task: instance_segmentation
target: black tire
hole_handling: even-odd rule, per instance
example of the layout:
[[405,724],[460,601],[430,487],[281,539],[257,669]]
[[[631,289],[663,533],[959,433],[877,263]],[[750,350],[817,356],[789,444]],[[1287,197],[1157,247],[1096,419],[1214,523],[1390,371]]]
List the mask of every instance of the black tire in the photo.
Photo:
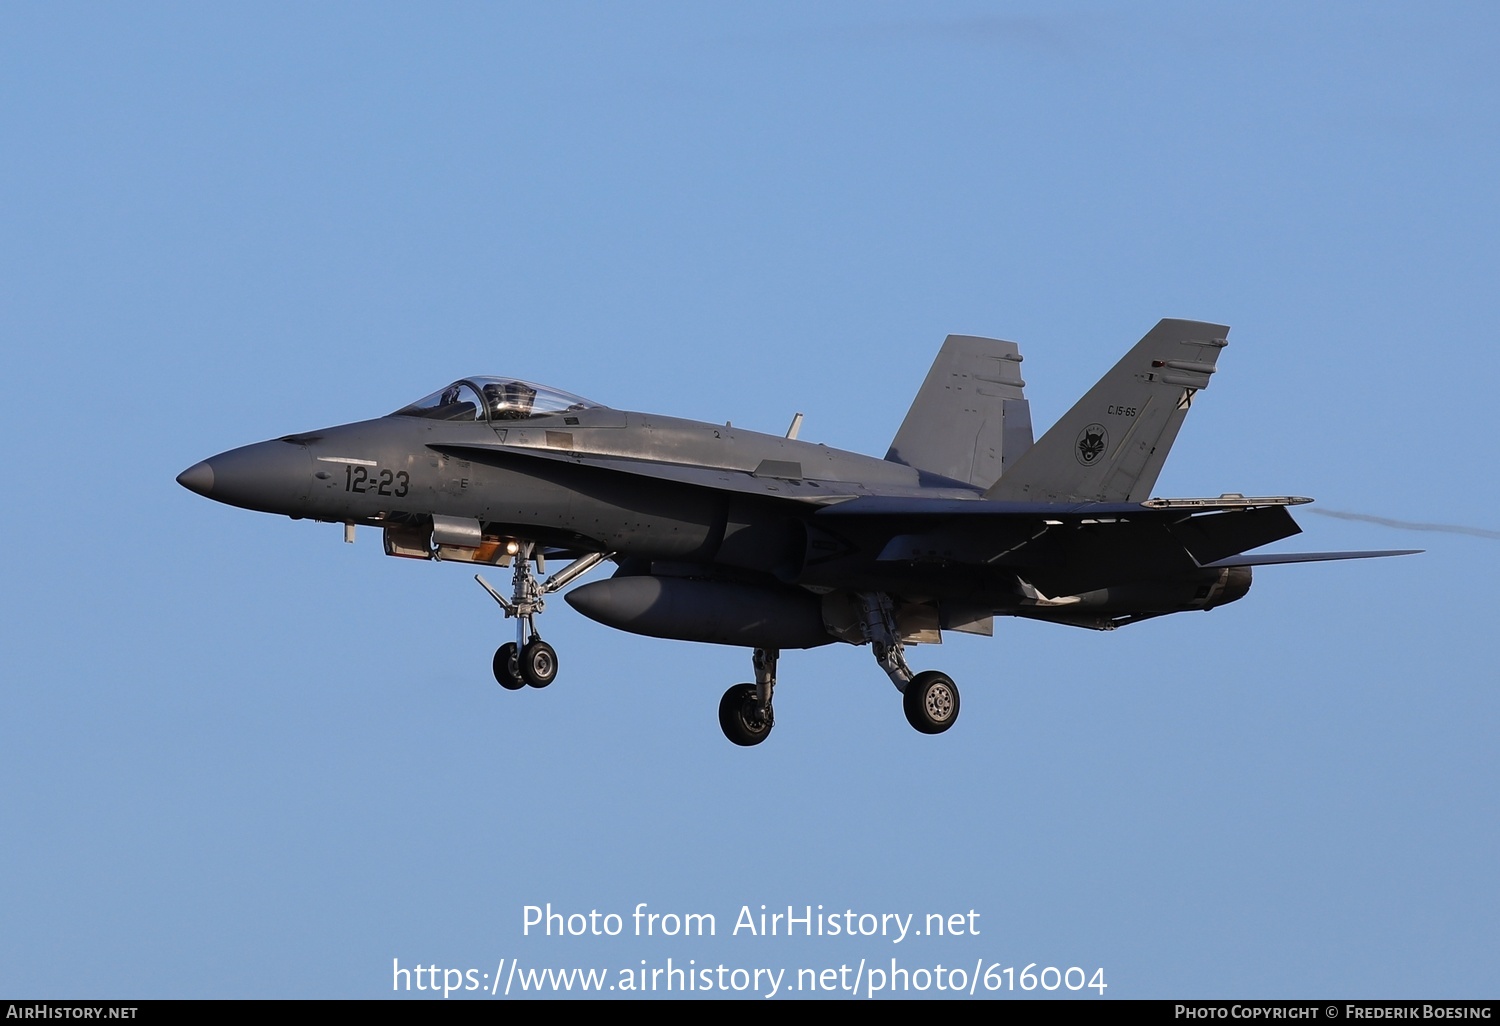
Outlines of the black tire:
[[558,660],[554,649],[547,643],[539,639],[534,639],[521,648],[519,660],[519,674],[524,683],[536,688],[545,688],[555,680],[558,670]]
[[496,680],[501,687],[512,691],[522,689],[526,683],[521,679],[517,662],[517,645],[513,642],[502,645],[496,651],[491,666]]
[[736,745],[747,747],[759,744],[768,736],[774,723],[774,718],[769,715],[763,718],[758,714],[756,688],[755,684],[745,683],[732,686],[724,694],[719,705],[719,721],[726,738]]
[[939,734],[949,729],[956,720],[959,712],[959,692],[952,679],[939,671],[929,670],[918,674],[908,683],[903,695],[903,705],[905,714],[912,727],[925,734]]

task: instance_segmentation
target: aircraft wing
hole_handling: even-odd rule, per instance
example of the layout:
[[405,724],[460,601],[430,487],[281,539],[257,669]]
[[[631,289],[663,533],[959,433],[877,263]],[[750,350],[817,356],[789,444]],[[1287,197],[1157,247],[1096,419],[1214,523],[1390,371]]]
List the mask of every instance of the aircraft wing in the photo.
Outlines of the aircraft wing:
[[848,499],[820,511],[820,516],[877,515],[906,517],[1012,515],[1075,517],[1139,516],[1160,513],[1188,514],[1269,507],[1283,507],[1313,502],[1310,498],[1292,496],[1248,498],[1236,495],[1227,495],[1214,498],[1152,499],[1141,502],[1058,501],[1048,502],[984,499],[940,499],[907,496],[867,495]]
[[[1000,500],[925,499],[896,496],[865,496],[823,507],[815,515],[831,524],[843,516],[858,520],[886,518],[901,525],[880,558],[894,562],[940,551],[955,562],[996,563],[1025,562],[1030,551],[1046,545],[1050,532],[1086,529],[1096,532],[1127,529],[1134,525],[1154,524],[1165,529],[1200,567],[1252,566],[1412,554],[1421,550],[1393,550],[1243,555],[1246,551],[1302,533],[1286,507],[1312,502],[1310,498],[1291,496],[1257,497],[1226,495],[1215,498],[1152,499],[1141,502],[1024,502]],[[1015,527],[1030,522],[1033,532],[1025,541],[1018,539]],[[988,547],[975,540],[991,535],[995,545]]]
[[1285,507],[1313,501],[1296,496],[1152,499],[1141,502],[1054,501],[1044,502],[868,494],[860,485],[804,479],[799,464],[766,459],[753,471],[491,443],[430,443],[432,450],[461,458],[498,465],[543,461],[707,489],[776,499],[817,507],[815,517],[831,526],[844,517],[856,522],[888,521],[892,531],[878,559],[885,562],[903,562],[942,552],[954,562],[979,564],[1025,562],[1051,531],[1082,528],[1104,532],[1152,522],[1166,529],[1199,566],[1247,566],[1406,554],[1414,550],[1245,556],[1246,551],[1301,533]]

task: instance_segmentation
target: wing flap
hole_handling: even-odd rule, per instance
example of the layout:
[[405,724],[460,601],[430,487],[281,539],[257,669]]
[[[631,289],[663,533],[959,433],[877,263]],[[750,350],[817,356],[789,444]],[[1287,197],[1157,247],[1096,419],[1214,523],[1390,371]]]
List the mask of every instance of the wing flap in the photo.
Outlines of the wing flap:
[[1211,568],[1230,567],[1250,567],[1254,566],[1386,557],[1421,553],[1426,550],[1367,550],[1363,551],[1345,551],[1265,554],[1251,555],[1242,554],[1214,561],[1204,565]]
[[926,498],[919,496],[868,495],[854,497],[827,506],[819,511],[820,516],[889,516],[910,517],[1024,515],[1047,517],[1100,517],[1130,515],[1170,515],[1178,517],[1218,511],[1233,511],[1306,504],[1313,500],[1296,496],[1250,497],[1238,495],[1225,495],[1214,498],[1152,499],[1142,502],[1059,501],[1041,502],[989,499]]

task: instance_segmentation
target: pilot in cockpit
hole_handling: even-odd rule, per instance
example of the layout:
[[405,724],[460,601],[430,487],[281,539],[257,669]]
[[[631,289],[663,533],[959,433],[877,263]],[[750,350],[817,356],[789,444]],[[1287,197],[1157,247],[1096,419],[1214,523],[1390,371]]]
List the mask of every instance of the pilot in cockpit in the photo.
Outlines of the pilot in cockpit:
[[484,385],[484,391],[492,420],[514,420],[525,419],[531,416],[536,391],[520,381],[507,381]]

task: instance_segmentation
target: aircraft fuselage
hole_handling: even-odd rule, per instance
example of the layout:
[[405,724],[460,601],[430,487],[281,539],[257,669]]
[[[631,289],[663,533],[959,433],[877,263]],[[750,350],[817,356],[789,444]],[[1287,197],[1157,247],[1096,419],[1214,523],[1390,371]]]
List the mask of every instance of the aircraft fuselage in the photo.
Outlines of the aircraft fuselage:
[[[922,733],[944,732],[956,719],[959,695],[951,679],[936,671],[913,672],[904,661],[905,644],[939,642],[945,629],[990,634],[995,614],[1105,630],[1167,613],[1215,608],[1247,594],[1254,564],[1369,554],[1317,553],[1252,557],[1245,551],[1299,533],[1285,507],[1309,500],[1288,497],[1163,500],[1147,498],[1194,396],[1212,377],[1227,328],[1202,322],[1163,320],[1034,445],[1015,344],[970,336],[949,336],[883,460],[796,439],[800,414],[787,438],[721,425],[608,408],[557,389],[509,378],[464,378],[386,417],[291,435],[218,454],[191,467],[177,478],[185,487],[221,502],[288,517],[380,528],[387,555],[512,569],[511,597],[478,580],[517,624],[516,640],[495,652],[493,672],[502,687],[547,686],[557,673],[556,655],[535,630],[546,597],[608,560],[617,572],[565,594],[576,610],[611,627],[651,636],[754,648],[755,683],[732,687],[720,703],[720,725],[735,744],[757,744],[769,732],[778,653],[837,641],[866,645],[901,692],[908,720]],[[573,561],[540,581],[553,560]]]

